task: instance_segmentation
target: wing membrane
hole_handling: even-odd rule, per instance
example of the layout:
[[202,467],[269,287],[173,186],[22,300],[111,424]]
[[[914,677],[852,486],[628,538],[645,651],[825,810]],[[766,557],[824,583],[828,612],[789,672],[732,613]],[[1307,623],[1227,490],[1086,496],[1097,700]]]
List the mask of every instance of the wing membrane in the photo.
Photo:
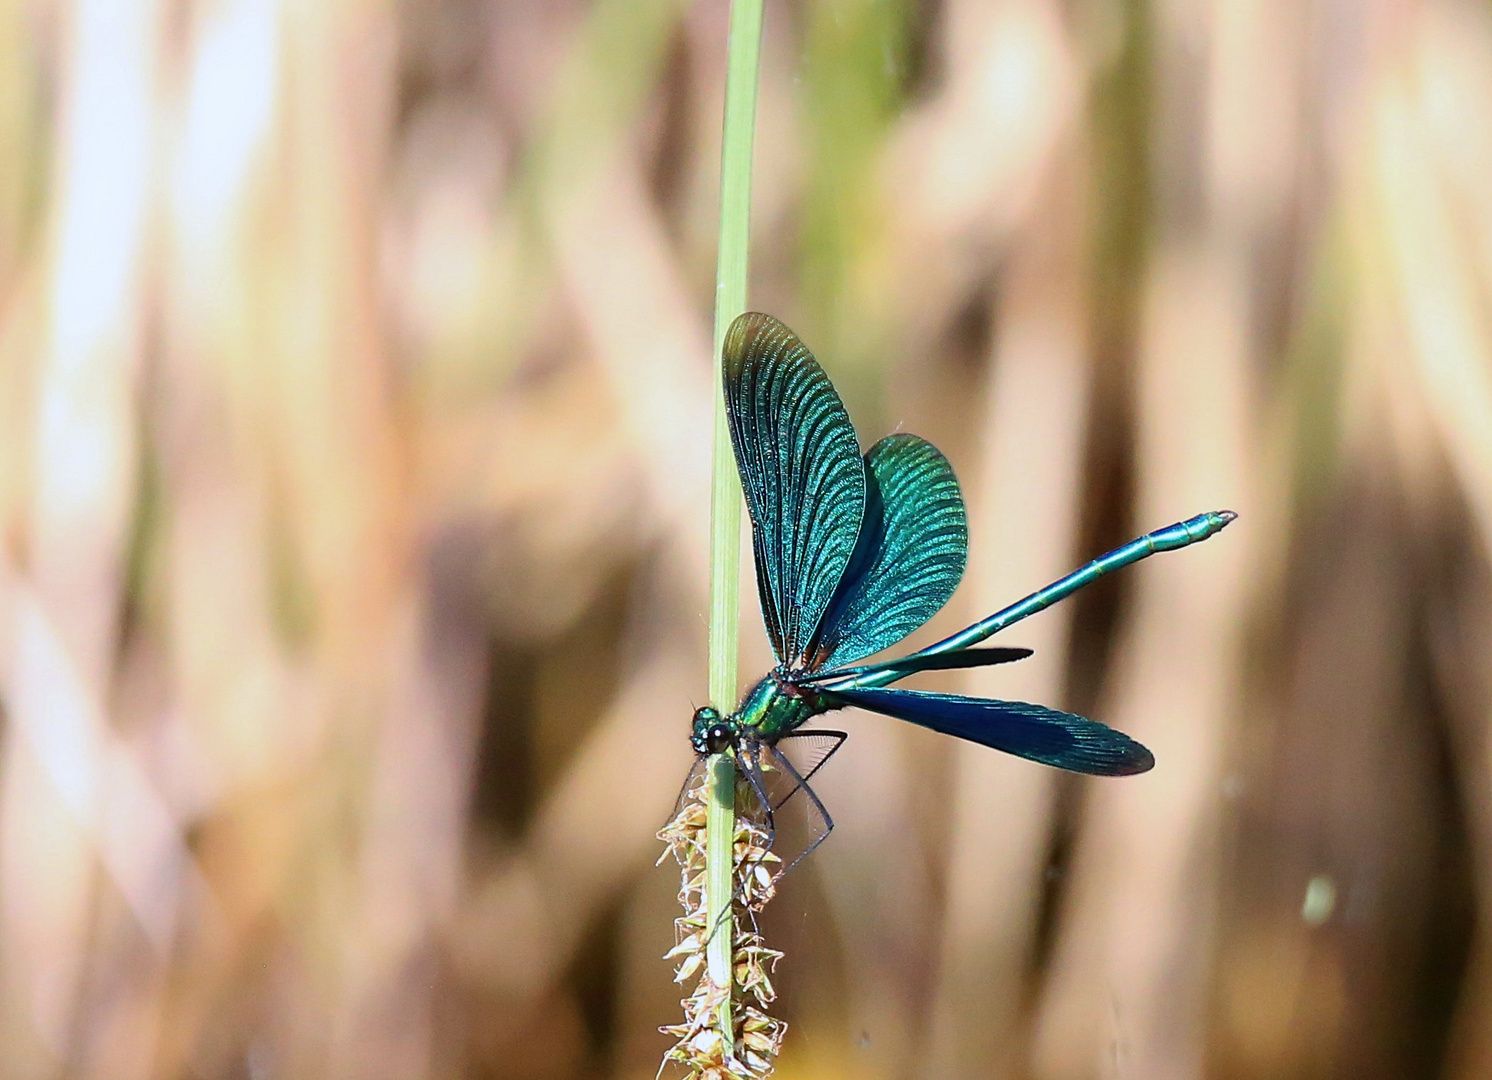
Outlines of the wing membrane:
[[903,432],[880,440],[865,456],[868,487],[865,519],[855,557],[824,619],[816,661],[812,666],[843,666],[891,646],[917,629],[942,607],[955,590],[964,570],[968,544],[965,508],[956,476],[944,455],[924,439]]
[[696,786],[701,783],[706,771],[708,758],[704,755],[698,753],[690,768],[680,789],[673,808],[665,827],[676,819],[689,801]]
[[1146,771],[1154,766],[1153,756],[1144,746],[1120,732],[1083,717],[1032,704],[894,689],[862,689],[824,692],[828,697],[1061,769],[1096,775],[1128,775]]
[[[809,781],[838,750],[847,738],[847,733],[835,730],[816,728],[800,728],[783,734],[774,745],[775,752],[788,761],[803,783]],[[796,793],[796,786],[775,802],[774,809],[779,808]]]
[[732,323],[723,345],[724,382],[730,433],[751,520],[756,574],[764,622],[777,658],[795,667],[803,666],[822,619],[856,547],[866,500],[866,476],[853,426],[833,386],[808,349],[786,326],[767,315],[747,312]]
[[770,838],[769,848],[780,861],[779,867],[772,877],[773,885],[822,843],[833,828],[833,822],[822,802],[807,781],[806,776],[777,746],[763,742],[756,744],[737,757],[758,805],[763,809]]

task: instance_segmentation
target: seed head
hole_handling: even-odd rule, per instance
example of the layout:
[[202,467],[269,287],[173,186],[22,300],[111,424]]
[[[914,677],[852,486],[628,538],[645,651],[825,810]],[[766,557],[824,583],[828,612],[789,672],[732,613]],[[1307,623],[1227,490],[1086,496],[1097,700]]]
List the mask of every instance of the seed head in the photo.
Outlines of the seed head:
[[[775,890],[774,873],[781,860],[769,850],[767,829],[738,811],[733,849],[733,900],[728,921],[714,932],[731,933],[734,1001],[731,1011],[732,1038],[726,1040],[720,1028],[719,1006],[732,988],[720,987],[710,978],[705,951],[711,936],[705,908],[706,824],[705,785],[703,780],[686,792],[677,815],[657,834],[668,846],[659,863],[671,852],[681,867],[680,903],[686,913],[675,920],[676,944],[664,957],[677,963],[675,981],[685,985],[695,979],[693,991],[682,1001],[685,1022],[659,1028],[676,1040],[659,1069],[674,1061],[686,1067],[686,1080],[763,1080],[771,1073],[788,1026],[765,1011],[776,996],[769,976],[783,953],[766,947],[751,916],[771,899]],[[738,807],[750,802],[749,796],[735,800]]]

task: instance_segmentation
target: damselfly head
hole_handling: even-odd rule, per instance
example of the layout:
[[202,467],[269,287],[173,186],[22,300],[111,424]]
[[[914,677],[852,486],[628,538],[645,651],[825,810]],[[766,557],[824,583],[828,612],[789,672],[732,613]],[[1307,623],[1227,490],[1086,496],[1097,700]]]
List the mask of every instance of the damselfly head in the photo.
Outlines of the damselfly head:
[[697,709],[693,717],[690,742],[698,754],[715,754],[724,752],[734,744],[734,727],[713,707],[705,706]]

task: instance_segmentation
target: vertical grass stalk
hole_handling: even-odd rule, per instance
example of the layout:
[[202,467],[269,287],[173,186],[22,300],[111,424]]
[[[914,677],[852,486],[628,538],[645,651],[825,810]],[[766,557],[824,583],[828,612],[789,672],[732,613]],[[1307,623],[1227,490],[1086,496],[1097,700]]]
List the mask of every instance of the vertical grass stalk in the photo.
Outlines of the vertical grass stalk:
[[742,496],[727,429],[720,358],[724,336],[731,322],[746,309],[752,160],[763,0],[736,0],[732,3],[723,133],[719,236],[712,367],[715,373],[711,539],[712,558],[709,645],[709,693],[711,702],[724,712],[734,708],[737,682],[737,624],[739,600],[739,537]]
[[[737,637],[739,598],[739,538],[742,497],[727,427],[720,358],[724,337],[731,322],[746,309],[753,148],[764,0],[735,0],[731,3],[722,141],[719,235],[712,367],[715,373],[711,539],[712,558],[709,645],[709,694],[712,704],[726,714],[734,708],[737,685]],[[735,769],[730,756],[718,754],[709,764],[706,847],[706,907],[711,926],[720,927],[732,904]],[[710,979],[727,991],[719,1006],[719,1025],[726,1038],[728,1055],[732,1021],[732,935],[728,929],[709,938],[706,957]]]
[[[755,872],[742,859],[764,855],[765,834],[736,817],[736,767],[729,753],[711,756],[701,785],[689,794],[676,819],[660,834],[684,869],[680,898],[687,913],[679,922],[679,943],[669,956],[679,960],[678,981],[701,975],[698,987],[685,1001],[686,1023],[663,1029],[679,1040],[666,1058],[689,1066],[692,1077],[761,1077],[769,1073],[785,1027],[760,1011],[773,993],[763,968],[777,958],[754,933],[742,934],[735,918],[738,868],[750,877]],[[736,704],[741,492],[727,425],[720,358],[725,333],[733,320],[746,309],[752,161],[764,0],[735,0],[731,3],[722,144],[720,210],[712,365],[715,375],[712,477],[709,699],[724,714]],[[738,985],[747,1003],[737,1002]],[[751,901],[749,889],[740,899]]]

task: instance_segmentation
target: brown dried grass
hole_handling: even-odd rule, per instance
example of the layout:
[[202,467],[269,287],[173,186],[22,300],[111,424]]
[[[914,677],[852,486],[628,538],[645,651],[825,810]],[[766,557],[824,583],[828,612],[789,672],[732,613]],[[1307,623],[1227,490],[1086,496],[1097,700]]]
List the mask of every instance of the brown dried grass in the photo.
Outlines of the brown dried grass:
[[[0,1077],[652,1076],[677,1004],[666,964],[672,899],[653,836],[688,762],[685,723],[704,686],[709,316],[725,5],[653,2],[337,5],[233,0],[215,4],[7,3],[0,21]],[[791,956],[778,1003],[795,1028],[783,1076],[1485,1076],[1492,1058],[1489,974],[1492,664],[1492,17],[1468,0],[1344,4],[828,0],[768,10],[759,144],[753,301],[804,331],[868,432],[903,426],[944,445],[964,478],[975,526],[970,581],[932,632],[979,613],[1131,534],[1216,505],[1241,512],[1226,537],[1096,589],[1029,628],[1043,665],[967,685],[1086,710],[1145,739],[1161,764],[1141,781],[1089,784],[863,716],[821,785],[840,827],[772,906],[767,933]],[[1326,877],[1338,900],[1324,921],[1301,917],[1307,882]],[[768,663],[750,601],[742,618],[744,671]]]

